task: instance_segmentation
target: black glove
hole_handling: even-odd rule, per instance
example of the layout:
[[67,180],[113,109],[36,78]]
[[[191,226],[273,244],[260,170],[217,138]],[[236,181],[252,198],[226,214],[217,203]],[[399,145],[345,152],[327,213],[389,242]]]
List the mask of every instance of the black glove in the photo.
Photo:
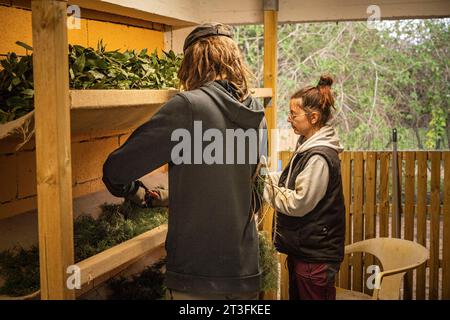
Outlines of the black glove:
[[147,208],[152,207],[151,203],[151,199],[148,188],[139,180],[137,180],[133,182],[132,190],[129,193],[129,194],[125,196],[126,199],[138,205],[143,208]]

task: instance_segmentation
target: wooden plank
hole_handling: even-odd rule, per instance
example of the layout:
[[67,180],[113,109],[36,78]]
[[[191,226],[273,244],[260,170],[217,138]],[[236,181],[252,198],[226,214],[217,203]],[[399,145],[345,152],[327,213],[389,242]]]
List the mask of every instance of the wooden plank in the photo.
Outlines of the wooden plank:
[[450,151],[443,152],[444,170],[444,195],[443,218],[443,258],[442,285],[443,283],[442,292],[442,299],[450,300]]
[[[364,218],[363,213],[364,189],[364,165],[363,152],[353,152],[354,164],[354,195],[353,228],[353,242],[357,242],[363,240],[363,222]],[[352,259],[354,263],[353,274],[353,290],[360,291],[362,292],[363,286],[362,253],[353,253]]]
[[376,237],[375,230],[376,197],[376,183],[377,159],[376,152],[367,152],[366,158],[365,175],[365,226],[365,232],[364,239],[368,239]]
[[[275,151],[275,141],[272,141],[272,131],[270,130],[277,128],[277,94],[276,96],[277,88],[277,46],[278,36],[277,38],[278,12],[275,10],[264,10],[264,87],[268,88],[272,88],[273,95],[270,104],[266,107],[265,112],[267,123],[267,127],[269,134],[269,158]],[[272,164],[273,166],[277,166],[277,164]]]
[[[417,224],[417,242],[422,245],[426,247],[426,225],[427,221],[426,217],[427,191],[427,152],[423,151],[418,151],[416,154],[418,168],[417,191],[417,210],[416,214]],[[423,265],[418,268],[416,272],[416,299],[423,300],[425,299],[426,269],[426,266]]]
[[70,90],[70,109],[94,109],[117,108],[124,107],[128,108],[133,107],[144,106],[148,107],[161,105],[166,102],[177,93],[180,91],[174,89],[166,90],[126,90],[112,89],[110,90]]
[[[365,226],[364,239],[370,239],[376,237],[375,221],[376,213],[376,180],[377,158],[376,152],[366,152],[365,173],[365,207],[364,205]],[[365,266],[365,270],[368,266],[376,264],[373,256],[366,253],[364,262]],[[372,296],[372,290],[368,289],[367,285],[364,285],[364,292]],[[367,278],[371,275],[364,271],[364,284],[367,284]]]
[[283,300],[289,300],[289,275],[287,265],[287,255],[279,253],[279,261],[281,270],[280,271],[280,299]]
[[441,158],[441,153],[437,151],[433,152],[430,152],[429,156],[431,160],[431,187],[430,191],[431,195],[431,207],[430,247],[430,261],[429,298],[431,300],[437,300],[439,295],[439,238],[440,216],[440,180]]
[[164,242],[158,247],[156,247],[143,255],[135,259],[128,261],[124,261],[124,263],[118,267],[88,282],[81,285],[81,289],[76,291],[77,298],[88,292],[97,288],[103,284],[107,281],[118,276],[126,276],[130,273],[130,269],[135,270],[137,265],[144,264],[144,266],[148,266],[158,261],[166,256],[166,252]]
[[283,170],[287,165],[288,165],[293,154],[293,152],[289,151],[281,151],[279,154],[279,158],[281,161],[281,165]]
[[[345,151],[341,154],[341,173],[343,189],[344,200],[345,206],[346,227],[345,236],[345,245],[352,243],[351,234],[352,227],[351,222],[350,208],[351,200],[351,152]],[[349,259],[348,255],[344,255],[344,260],[341,265],[339,276],[339,285],[341,288],[350,289],[350,275]]]
[[380,206],[379,210],[380,214],[380,232],[379,230],[380,237],[389,237],[389,176],[389,163],[390,153],[386,152],[381,152],[380,155]]
[[80,269],[81,281],[82,286],[86,285],[95,279],[99,279],[100,278],[109,272],[118,268],[127,262],[132,261],[157,248],[164,244],[167,232],[167,225],[165,224],[144,233],[134,238],[129,240],[82,261],[77,263],[77,265]]
[[[415,152],[404,152],[405,162],[405,210],[403,211],[405,224],[405,228],[404,239],[414,241],[414,219],[415,197]],[[413,271],[409,271],[405,276],[404,285],[404,300],[411,300],[413,291]]]
[[273,92],[272,88],[251,88],[250,91],[253,97],[258,98],[270,98],[273,96]]
[[[159,3],[158,6],[146,1],[142,2],[136,2],[133,6],[132,2],[114,4],[114,1],[108,2],[101,1],[71,0],[69,4],[74,4],[79,5],[82,9],[81,14],[84,18],[84,10],[89,9],[95,11],[97,18],[93,17],[95,19],[109,21],[113,15],[127,18],[122,20],[115,19],[111,20],[117,23],[127,24],[134,20],[142,20],[146,21],[180,28],[200,24],[202,19],[197,18],[198,8],[192,9],[194,4],[189,4],[190,7],[183,7],[180,1],[171,2],[165,1]],[[108,14],[103,17],[99,14],[103,12]]]
[[[398,232],[398,238],[402,238],[401,220],[402,214],[401,206],[402,202],[402,165],[403,153],[398,151],[397,156],[397,170],[395,171],[393,170],[392,190],[391,195],[392,193],[392,207],[391,234],[394,237]],[[395,180],[394,171],[398,176]],[[398,222],[400,225],[397,232],[397,226]],[[398,188],[396,193],[394,188]],[[394,161],[391,162],[394,163]]]
[[33,53],[33,67],[35,98],[36,161],[37,165],[37,180],[40,270],[41,299],[75,299],[74,290],[69,290],[66,285],[67,274],[66,269],[74,263],[72,196],[72,185],[70,127],[69,90],[67,44],[66,2],[53,0],[45,1],[32,0]]

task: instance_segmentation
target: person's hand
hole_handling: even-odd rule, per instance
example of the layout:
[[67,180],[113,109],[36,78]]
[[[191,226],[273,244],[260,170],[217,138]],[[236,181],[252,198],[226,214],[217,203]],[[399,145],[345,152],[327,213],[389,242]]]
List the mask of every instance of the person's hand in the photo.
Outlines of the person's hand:
[[164,187],[155,187],[157,188],[148,191],[147,193],[147,197],[151,199],[147,199],[147,203],[150,202],[152,207],[167,207],[169,204],[168,194],[168,190],[163,188]]
[[147,207],[146,197],[146,193],[147,193],[145,188],[141,186],[140,185],[135,194],[126,196],[126,199],[142,207]]

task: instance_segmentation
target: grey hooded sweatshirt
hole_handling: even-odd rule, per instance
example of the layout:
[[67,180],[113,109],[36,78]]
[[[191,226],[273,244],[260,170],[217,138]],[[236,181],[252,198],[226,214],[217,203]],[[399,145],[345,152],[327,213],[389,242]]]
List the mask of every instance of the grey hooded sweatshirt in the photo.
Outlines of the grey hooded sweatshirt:
[[[224,143],[227,129],[256,130],[265,125],[263,107],[251,96],[241,103],[234,97],[235,89],[225,81],[215,81],[195,90],[179,93],[169,101],[146,123],[133,132],[125,144],[110,154],[103,167],[103,181],[112,194],[122,197],[135,190],[132,182],[164,164],[169,163],[169,213],[168,232],[166,242],[167,257],[166,274],[166,287],[176,290],[197,293],[232,293],[255,292],[260,291],[260,278],[258,236],[255,222],[251,215],[252,209],[252,177],[257,165],[249,161],[249,156],[245,158],[245,162],[237,164],[226,164],[227,156],[236,160],[239,156],[237,148],[223,147],[223,162],[208,164],[201,157],[201,152],[216,139],[210,136],[202,138],[198,136],[210,129],[223,133]],[[189,133],[191,141],[184,140],[185,146],[190,145],[192,150],[184,149],[180,152],[180,135],[174,140],[172,134],[177,129],[183,129],[179,132]],[[214,155],[216,160],[222,158],[220,153]],[[190,161],[179,162],[189,158]],[[172,155],[175,146],[177,151]]]

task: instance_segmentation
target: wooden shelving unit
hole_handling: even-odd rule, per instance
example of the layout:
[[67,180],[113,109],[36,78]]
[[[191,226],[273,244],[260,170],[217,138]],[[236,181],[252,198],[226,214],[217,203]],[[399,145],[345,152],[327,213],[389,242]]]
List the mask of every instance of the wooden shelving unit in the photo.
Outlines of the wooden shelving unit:
[[[32,17],[34,81],[35,85],[35,111],[27,117],[31,117],[30,126],[35,129],[34,141],[36,150],[37,200],[41,278],[40,299],[72,299],[109,278],[117,272],[144,256],[153,254],[155,258],[165,254],[163,247],[168,226],[161,226],[79,263],[83,288],[79,293],[66,287],[67,267],[74,264],[73,243],[73,218],[71,156],[71,141],[81,136],[100,137],[111,132],[128,133],[149,119],[178,91],[174,90],[69,90],[67,71],[67,37],[66,10],[67,4],[77,4],[86,9],[92,14],[117,21],[121,15],[124,21],[131,19],[134,25],[161,24],[171,27],[191,26],[200,22],[188,17],[184,20],[179,13],[161,10],[169,13],[167,17],[162,14],[146,12],[138,8],[132,9],[99,1],[31,0]],[[271,98],[273,93],[271,88],[254,88],[251,93],[257,98]],[[12,138],[20,143],[20,136]]]

